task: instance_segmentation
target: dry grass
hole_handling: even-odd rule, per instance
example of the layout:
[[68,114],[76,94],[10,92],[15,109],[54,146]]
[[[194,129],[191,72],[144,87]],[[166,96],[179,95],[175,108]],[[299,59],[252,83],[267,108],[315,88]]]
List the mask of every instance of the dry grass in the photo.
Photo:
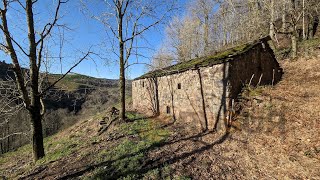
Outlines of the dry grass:
[[[271,178],[304,179],[320,179],[320,122],[320,60],[317,58],[306,59],[302,58],[292,62],[286,61],[282,64],[285,73],[282,81],[274,88],[265,88],[262,94],[252,98],[259,99],[260,102],[254,100],[250,102],[246,112],[247,116],[243,117],[244,131],[247,134],[248,148],[254,154],[247,154],[247,159],[254,162],[256,167],[267,176]],[[243,133],[239,137],[244,138]],[[252,173],[253,177],[257,174]]]
[[98,126],[98,122],[95,116],[94,118],[91,118],[77,123],[73,126],[67,129],[62,132],[48,138],[45,138],[44,142],[45,146],[46,157],[42,159],[35,163],[32,160],[32,148],[30,144],[22,147],[17,150],[17,151],[4,154],[5,155],[0,156],[0,178],[2,174],[3,175],[14,179],[20,176],[26,175],[27,171],[33,170],[40,169],[58,161],[62,161],[70,156],[72,156],[78,153],[81,148],[82,150],[91,145],[93,138],[96,134]]

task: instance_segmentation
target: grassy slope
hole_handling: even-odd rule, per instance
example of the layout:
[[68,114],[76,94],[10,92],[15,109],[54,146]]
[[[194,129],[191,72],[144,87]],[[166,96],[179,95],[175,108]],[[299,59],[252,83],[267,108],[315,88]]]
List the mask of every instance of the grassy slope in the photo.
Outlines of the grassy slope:
[[[70,128],[54,136],[45,139],[45,149],[47,154],[45,158],[35,163],[31,161],[32,157],[32,153],[31,145],[24,146],[15,152],[8,153],[0,157],[0,174],[10,178],[16,178],[20,177],[33,179],[34,178],[49,178],[63,176],[69,174],[61,169],[78,169],[85,168],[89,164],[96,168],[86,175],[89,179],[94,178],[122,176],[138,168],[144,160],[145,150],[165,141],[170,134],[169,130],[160,128],[161,124],[145,118],[138,114],[128,113],[127,116],[134,121],[130,123],[126,123],[115,127],[107,137],[105,135],[99,136],[97,134],[99,125],[99,121],[105,117],[106,111],[86,120],[82,121]],[[103,167],[99,167],[99,164],[108,164],[107,168]],[[128,174],[128,179],[132,176]],[[36,176],[30,175],[35,173]],[[49,175],[52,173],[54,176]]]
[[[66,78],[61,80],[61,81],[56,84],[56,87],[62,90],[69,91],[74,91],[78,89],[81,84],[78,83],[74,81],[71,81],[74,79],[69,79],[68,76]],[[54,82],[60,78],[60,75],[53,75],[48,77],[49,81],[50,82]]]
[[[69,74],[56,84],[56,87],[62,90],[69,91],[73,91],[77,90],[82,86],[89,88],[97,88],[93,85],[89,85],[88,82],[94,82],[101,79],[79,74],[74,73],[76,74]],[[49,78],[49,82],[54,82],[60,78],[62,76],[58,74],[50,74],[48,80]],[[100,80],[108,81],[107,79],[102,79]],[[109,80],[109,81],[113,81],[114,80]]]
[[320,179],[320,136],[319,132],[320,126],[320,65],[319,55],[289,62],[285,61],[281,63],[285,73],[282,81],[274,87],[262,87],[248,91],[245,95],[247,99],[243,113],[238,118],[237,123],[241,124],[242,131],[234,131],[228,136],[212,132],[208,133],[201,133],[194,131],[192,127],[177,123],[173,125],[162,119],[148,119],[132,114],[127,115],[132,119],[139,119],[129,123],[115,126],[107,133],[97,137],[98,122],[105,116],[106,112],[102,112],[94,117],[81,121],[74,126],[46,140],[45,145],[47,154],[46,158],[36,163],[31,162],[31,151],[30,146],[22,147],[16,152],[6,154],[0,157],[0,174],[13,178],[17,177],[34,178],[60,178],[70,174],[69,178],[74,177],[81,177],[87,179],[118,178],[123,179],[187,179],[191,177],[195,179],[207,179],[211,178],[222,179]]

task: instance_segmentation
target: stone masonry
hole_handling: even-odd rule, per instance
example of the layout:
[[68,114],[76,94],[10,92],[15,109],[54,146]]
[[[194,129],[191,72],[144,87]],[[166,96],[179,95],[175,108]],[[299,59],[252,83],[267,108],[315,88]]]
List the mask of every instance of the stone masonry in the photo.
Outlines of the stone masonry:
[[238,95],[241,91],[243,86],[251,81],[251,85],[262,85],[273,84],[277,82],[281,79],[282,71],[272,51],[267,42],[268,39],[262,39],[254,43],[245,52],[234,55],[226,56],[225,60],[213,65],[206,66],[196,65],[188,69],[181,72],[171,72],[170,68],[164,69],[162,75],[157,75],[138,78],[132,82],[132,86],[133,108],[138,111],[150,115],[172,116],[174,120],[181,122],[193,123],[201,129],[224,129],[226,116],[233,102],[237,100]]

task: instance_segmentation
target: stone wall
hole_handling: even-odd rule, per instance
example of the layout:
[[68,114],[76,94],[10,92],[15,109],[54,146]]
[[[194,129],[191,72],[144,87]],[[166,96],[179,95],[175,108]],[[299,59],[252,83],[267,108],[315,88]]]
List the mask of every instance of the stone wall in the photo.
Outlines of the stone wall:
[[231,61],[209,67],[204,67],[194,68],[187,71],[166,76],[152,78],[140,79],[133,81],[132,88],[133,104],[133,108],[138,111],[150,115],[172,116],[174,120],[181,122],[192,123],[201,129],[225,129],[225,114],[230,106],[231,99],[236,99],[242,88],[246,84],[252,79],[252,85],[256,85],[259,83],[262,85],[275,83],[280,80],[282,73],[281,69],[275,58],[271,49],[266,43],[259,43],[246,53],[236,57]]
[[159,112],[157,112],[157,107],[156,90],[156,84],[157,78],[147,78],[149,79],[144,79],[136,80],[132,82],[132,94],[133,108],[139,112],[142,112],[148,115],[155,115]]
[[[224,115],[222,105],[226,99],[226,91],[225,82],[223,79],[225,73],[223,72],[225,64],[222,64],[211,67],[205,67],[197,69],[193,69],[182,73],[151,79],[152,78],[137,80],[133,82],[133,107],[137,110],[145,113],[149,115],[157,114],[157,105],[159,110],[160,115],[172,116],[176,120],[177,120],[189,123],[195,123],[199,128],[204,129],[208,128],[211,129],[219,122]],[[158,106],[157,104],[156,91],[158,91]],[[155,84],[159,85],[157,90]]]

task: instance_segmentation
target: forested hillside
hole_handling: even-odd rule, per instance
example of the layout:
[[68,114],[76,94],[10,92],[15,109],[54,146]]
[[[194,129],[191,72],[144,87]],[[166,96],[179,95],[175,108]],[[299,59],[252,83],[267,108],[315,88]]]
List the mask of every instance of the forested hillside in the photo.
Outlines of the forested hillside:
[[186,7],[186,13],[181,16],[174,16],[167,26],[165,32],[165,38],[160,47],[153,56],[151,69],[163,68],[163,67],[195,58],[214,54],[219,51],[261,38],[269,35],[272,39],[277,50],[284,56],[297,57],[297,49],[301,40],[309,40],[320,36],[319,25],[319,2],[316,0],[260,0],[225,0],[221,1],[217,0],[191,0]]
[[[118,98],[116,94],[118,87],[118,80],[100,79],[74,73],[67,76],[53,87],[44,98],[44,103],[47,109],[43,119],[44,123],[44,135],[49,136],[54,134],[61,130],[66,128],[72,125],[78,121],[80,117],[91,115],[108,108],[114,105],[118,102]],[[15,79],[14,75],[11,69],[11,65],[4,62],[0,62],[1,105],[4,107],[0,112],[0,121],[1,127],[0,140],[1,154],[14,150],[23,145],[30,142],[30,127],[28,115],[21,107],[21,101],[15,99],[14,94],[9,94],[7,89],[10,87],[15,89],[13,80]],[[53,82],[62,75],[56,74],[48,74],[46,79],[48,83]],[[131,90],[131,84],[128,80],[128,86],[127,95],[130,96]],[[6,103],[11,100],[12,102],[8,109]],[[23,70],[28,72],[28,68]],[[10,112],[6,112],[6,110],[10,110]],[[43,84],[46,84],[45,79]]]

